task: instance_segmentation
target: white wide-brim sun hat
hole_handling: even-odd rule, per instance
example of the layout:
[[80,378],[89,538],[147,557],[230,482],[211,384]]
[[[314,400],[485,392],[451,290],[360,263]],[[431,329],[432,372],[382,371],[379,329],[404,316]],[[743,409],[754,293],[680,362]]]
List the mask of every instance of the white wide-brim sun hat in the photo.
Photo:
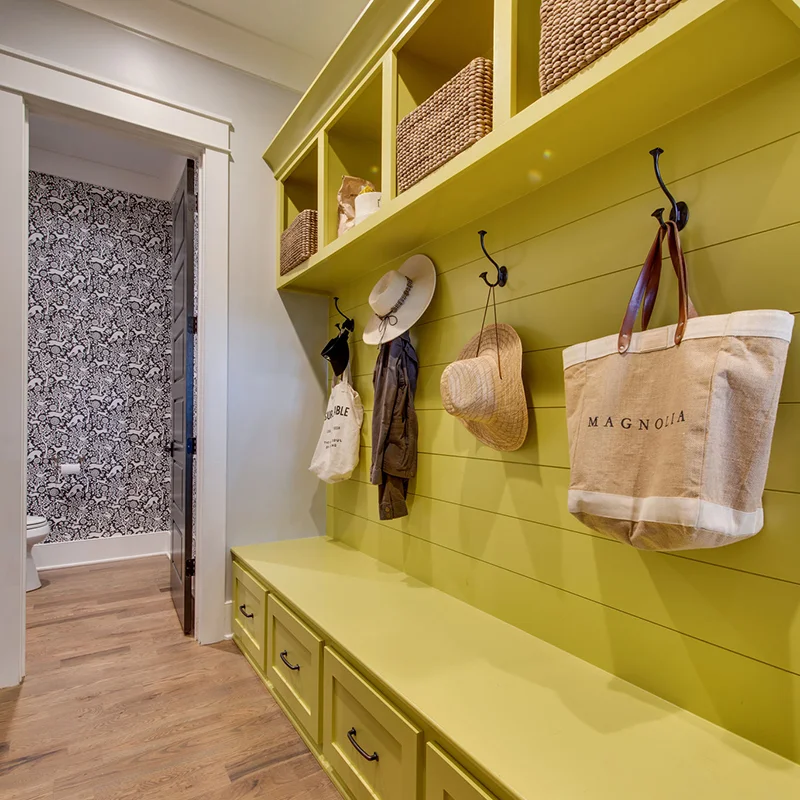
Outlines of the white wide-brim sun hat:
[[369,304],[374,313],[366,325],[363,334],[363,341],[370,345],[378,345],[391,341],[406,332],[419,320],[432,300],[436,284],[436,269],[430,258],[420,253],[406,260],[399,269],[388,272],[378,281],[369,296]]
[[509,324],[488,325],[472,338],[460,353],[458,360],[447,366],[442,374],[440,386],[444,409],[459,420],[477,439],[492,448],[501,451],[511,451],[519,449],[525,441],[528,428],[528,411],[522,375],[522,345],[519,336]]

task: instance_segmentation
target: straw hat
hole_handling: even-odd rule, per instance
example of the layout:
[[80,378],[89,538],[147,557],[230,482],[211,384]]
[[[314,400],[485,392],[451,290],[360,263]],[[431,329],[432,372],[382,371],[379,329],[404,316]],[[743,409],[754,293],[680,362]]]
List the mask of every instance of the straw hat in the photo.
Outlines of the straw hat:
[[507,324],[487,325],[481,333],[473,337],[460,353],[458,360],[446,367],[442,375],[440,387],[445,410],[460,420],[477,439],[496,450],[505,451],[517,450],[525,441],[528,425],[527,403],[522,380],[522,343],[516,331]]
[[369,303],[375,315],[366,323],[362,339],[366,344],[377,345],[391,341],[410,329],[420,318],[431,302],[436,284],[436,272],[434,264],[427,256],[419,254],[408,258],[398,270],[387,272],[377,283],[370,294]]

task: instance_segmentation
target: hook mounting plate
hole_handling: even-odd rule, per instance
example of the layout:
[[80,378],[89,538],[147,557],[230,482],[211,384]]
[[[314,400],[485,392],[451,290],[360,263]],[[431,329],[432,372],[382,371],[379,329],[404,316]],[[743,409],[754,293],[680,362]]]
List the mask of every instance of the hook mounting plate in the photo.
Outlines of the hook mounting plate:
[[503,287],[506,285],[508,278],[508,269],[504,266],[498,267],[497,282],[493,284],[489,282],[487,272],[480,273],[479,277],[481,277],[487,285],[492,286]]

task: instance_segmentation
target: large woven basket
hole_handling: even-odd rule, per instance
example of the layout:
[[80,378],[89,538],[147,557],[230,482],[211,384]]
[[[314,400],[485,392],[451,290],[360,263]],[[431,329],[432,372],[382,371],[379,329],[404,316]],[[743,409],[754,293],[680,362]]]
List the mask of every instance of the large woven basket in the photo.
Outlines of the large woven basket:
[[541,92],[547,93],[578,72],[677,3],[680,0],[541,0],[540,14],[541,20],[540,59],[539,72]]
[[318,212],[314,210],[303,210],[281,235],[280,262],[280,274],[285,275],[311,256],[317,252],[318,232]]
[[469,147],[492,130],[493,96],[493,65],[489,59],[476,58],[417,108],[401,120],[397,127],[397,192],[404,191]]

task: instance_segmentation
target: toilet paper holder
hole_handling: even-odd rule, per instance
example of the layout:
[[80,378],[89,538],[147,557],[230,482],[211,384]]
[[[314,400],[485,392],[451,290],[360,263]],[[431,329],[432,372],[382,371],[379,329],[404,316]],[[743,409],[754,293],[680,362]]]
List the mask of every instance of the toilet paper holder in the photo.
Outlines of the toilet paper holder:
[[[58,454],[53,454],[50,459],[56,468],[60,468],[62,464],[62,459],[60,459]],[[83,467],[85,461],[85,457],[79,456],[75,459],[80,466]],[[73,462],[68,462],[64,461],[63,463],[75,463]]]

